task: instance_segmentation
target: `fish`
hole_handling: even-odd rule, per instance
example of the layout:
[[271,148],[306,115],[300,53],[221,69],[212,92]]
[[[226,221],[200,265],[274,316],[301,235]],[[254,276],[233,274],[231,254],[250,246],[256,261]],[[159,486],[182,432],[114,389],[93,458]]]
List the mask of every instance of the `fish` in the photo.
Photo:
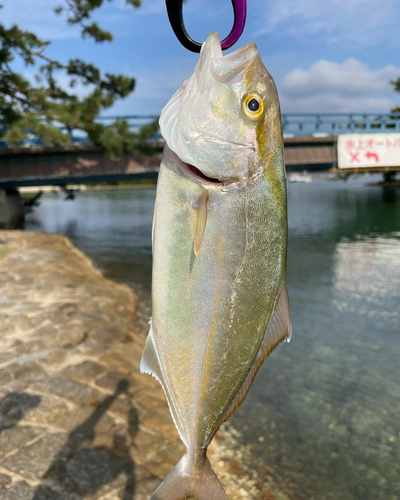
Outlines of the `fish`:
[[187,452],[153,494],[152,500],[183,500],[190,497],[199,500],[226,500],[227,496],[207,457],[207,448],[219,428],[244,400],[264,359],[284,340],[290,340],[291,326],[286,279],[287,230],[287,200],[280,105],[275,83],[263,63],[255,43],[251,42],[227,55],[222,54],[218,32],[212,32],[203,44],[193,74],[177,91],[163,109],[160,118],[160,127],[165,143],[158,179],[153,224],[152,316],[141,363],[141,372],[154,376],[163,387],[173,420]]

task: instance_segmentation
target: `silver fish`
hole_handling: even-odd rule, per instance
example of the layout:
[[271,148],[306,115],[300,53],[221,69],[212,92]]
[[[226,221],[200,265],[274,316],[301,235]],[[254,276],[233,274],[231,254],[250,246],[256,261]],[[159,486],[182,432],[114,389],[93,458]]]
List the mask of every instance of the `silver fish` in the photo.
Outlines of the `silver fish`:
[[287,215],[283,141],[279,100],[273,79],[265,68],[255,44],[251,43],[228,55],[222,55],[218,34],[214,31],[204,43],[193,74],[174,95],[163,110],[160,120],[161,131],[166,141],[158,182],[153,228],[153,267],[152,290],[153,313],[150,331],[141,362],[141,371],[157,378],[164,389],[172,416],[187,452],[153,495],[152,500],[181,500],[194,497],[199,500],[221,500],[227,497],[206,456],[206,450],[219,427],[243,401],[262,362],[279,343],[291,336],[291,326],[286,281]]

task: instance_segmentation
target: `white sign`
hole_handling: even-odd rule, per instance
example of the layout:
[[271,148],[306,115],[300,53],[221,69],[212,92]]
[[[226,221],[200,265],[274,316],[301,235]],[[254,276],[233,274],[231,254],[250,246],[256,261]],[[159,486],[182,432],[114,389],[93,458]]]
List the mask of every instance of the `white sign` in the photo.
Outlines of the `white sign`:
[[360,168],[383,167],[400,167],[400,133],[382,133],[370,134],[366,133],[364,134],[343,134],[338,136],[338,168]]

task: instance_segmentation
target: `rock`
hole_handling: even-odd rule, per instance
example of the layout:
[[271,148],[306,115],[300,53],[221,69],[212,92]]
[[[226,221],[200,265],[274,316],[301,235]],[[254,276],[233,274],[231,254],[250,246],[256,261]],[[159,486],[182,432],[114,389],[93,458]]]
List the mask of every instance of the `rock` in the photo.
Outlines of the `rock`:
[[109,491],[123,486],[128,482],[135,482],[135,464],[128,458],[115,457],[102,450],[87,448],[83,448],[76,453],[72,458],[66,462],[66,473],[63,481],[67,484],[69,490],[77,491],[83,497],[96,493],[96,496],[104,495]]
[[9,490],[1,495],[0,493],[0,500],[82,500],[81,496],[51,488],[51,487],[45,484],[41,484],[36,488],[23,481],[20,481],[12,486]]
[[14,485],[7,491],[3,492],[0,489],[0,500],[32,500],[34,495],[34,489],[24,481],[20,481]]
[[90,339],[100,344],[110,345],[118,343],[124,340],[126,336],[126,334],[120,330],[116,328],[102,328],[94,331],[90,334]]
[[2,364],[18,357],[21,354],[17,351],[13,350],[8,350],[10,351],[4,351],[0,353],[0,364]]
[[41,378],[46,375],[46,372],[38,362],[34,361],[29,361],[26,363],[17,363],[9,365],[3,369],[11,374],[13,380],[25,380],[29,382]]
[[53,425],[71,433],[78,433],[93,440],[95,434],[111,434],[116,425],[114,419],[107,412],[108,409],[100,406],[96,408],[85,406],[79,407],[61,417],[53,422]]
[[7,368],[0,370],[0,385],[8,384],[14,380],[13,373],[12,375],[11,371]]
[[149,460],[147,461],[146,466],[154,475],[163,478],[168,475],[168,474],[172,469],[179,461],[182,457],[185,451],[175,446],[169,445],[164,445],[157,450],[153,452]]
[[43,352],[53,347],[57,343],[56,338],[49,337],[44,339],[37,339],[26,341],[24,344],[24,354],[30,356],[39,353]]
[[80,324],[74,324],[72,325],[67,325],[59,330],[57,334],[57,340],[60,345],[66,347],[72,347],[77,345],[85,340],[89,331]]
[[17,381],[14,381],[6,384],[0,385],[0,401],[3,401],[6,396],[13,393],[17,393],[23,390],[29,383],[25,381],[19,381],[21,380]]
[[130,381],[125,373],[119,372],[114,370],[110,370],[107,374],[100,378],[96,380],[96,385],[101,388],[114,392],[117,388],[120,383],[124,381],[127,383],[129,388],[131,388],[131,384]]
[[137,422],[137,424],[139,420],[138,415],[138,411],[132,401],[129,397],[122,396],[118,396],[112,404],[109,409],[110,412],[124,419],[127,423]]
[[121,354],[114,352],[109,352],[101,357],[100,360],[105,364],[115,370],[120,371],[126,373],[130,373],[137,370],[134,369],[134,364],[132,360]]
[[180,441],[178,433],[170,415],[169,411],[160,409],[161,408],[156,408],[149,412],[148,412],[141,422],[141,425],[146,428],[158,433],[166,440],[171,444],[175,444]]
[[168,406],[164,396],[163,399],[163,393],[161,387],[161,393],[157,388],[156,390],[152,389],[145,390],[146,388],[142,386],[141,389],[137,390],[133,392],[132,397],[137,405],[138,404],[148,410],[153,410],[156,408],[163,408],[164,415],[169,415]]
[[98,344],[98,343],[88,340],[83,343],[77,346],[76,348],[76,352],[85,356],[96,356],[96,357],[108,352],[109,348],[106,346]]
[[82,500],[82,496],[57,488],[53,489],[52,485],[47,485],[48,481],[44,480],[38,487],[34,489],[34,495],[31,500]]
[[[55,325],[60,325],[65,334],[67,336],[69,327],[76,327],[79,331],[79,326],[82,326],[82,322],[79,321],[79,304],[72,302],[66,302],[58,304],[51,316],[49,316]],[[78,324],[81,323],[81,325]]]
[[47,366],[57,366],[63,363],[63,362],[67,356],[67,353],[65,349],[59,348],[53,350],[49,353],[47,355],[41,362]]
[[76,380],[83,381],[90,381],[98,377],[107,371],[106,367],[102,365],[90,360],[86,360],[79,364],[75,365],[71,365],[64,369],[61,373],[62,375]]
[[[168,444],[161,436],[153,433],[141,427],[140,426],[139,430],[134,439],[134,446],[131,450],[132,457],[135,462],[145,465],[149,462],[154,454],[160,449]],[[182,456],[185,449],[183,447]]]
[[23,417],[25,421],[29,422],[42,423],[52,423],[52,422],[68,412],[69,408],[67,404],[64,401],[57,397],[49,394],[44,394],[35,397],[40,398],[40,403],[34,408],[28,410]]
[[[19,260],[20,262],[24,262],[29,263],[30,266],[33,261],[38,266],[44,263],[56,263],[60,256],[58,252],[50,250],[46,250],[37,248],[27,248],[22,250],[13,252],[8,255],[8,260]],[[31,269],[34,271],[34,268]]]
[[6,474],[0,473],[0,493],[8,486],[11,484],[12,480],[11,476],[10,476]]
[[37,441],[30,445],[23,447],[16,453],[10,456],[3,462],[2,466],[7,469],[31,480],[37,480],[41,479],[48,469],[56,455],[65,442],[67,438],[66,434],[62,433],[52,434],[54,433],[48,433]]
[[[140,481],[136,486],[134,492],[134,500],[148,500],[157,488],[161,483],[162,479],[155,477],[151,477],[147,479]],[[122,500],[123,498],[123,492],[117,497]]]
[[44,392],[48,392],[72,401],[77,404],[89,405],[93,405],[100,402],[102,396],[100,392],[89,385],[64,377],[57,376],[55,377],[48,377],[35,383],[32,387],[32,391]]
[[57,330],[54,325],[48,322],[45,323],[47,324],[45,324],[40,327],[36,329],[32,336],[32,337],[37,338],[53,338],[56,336]]
[[127,342],[123,347],[123,355],[126,361],[129,363],[130,369],[133,373],[140,374],[140,361],[143,353],[143,349],[144,349],[143,345],[136,342]]
[[39,406],[42,398],[37,395],[33,395],[26,393],[11,393],[0,403],[0,428],[9,428],[15,425],[26,416],[26,413]]

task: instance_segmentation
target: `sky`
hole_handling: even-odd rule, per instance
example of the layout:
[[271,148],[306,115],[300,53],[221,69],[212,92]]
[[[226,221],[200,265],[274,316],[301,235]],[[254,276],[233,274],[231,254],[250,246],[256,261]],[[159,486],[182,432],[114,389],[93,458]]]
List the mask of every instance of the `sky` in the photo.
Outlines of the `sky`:
[[[395,93],[389,81],[400,77],[400,0],[253,0],[249,0],[246,28],[236,48],[250,41],[256,42],[266,67],[275,79],[283,113],[363,112],[383,113],[400,104],[400,93]],[[142,0],[142,6],[139,10],[125,4],[125,0],[110,0],[93,17],[100,25],[114,34],[114,42],[97,44],[90,40],[81,40],[78,28],[69,26],[63,18],[53,13],[53,8],[63,4],[65,0],[0,0],[4,7],[0,12],[0,22],[8,27],[14,23],[25,29],[35,32],[41,39],[52,41],[45,54],[65,62],[72,58],[79,57],[100,67],[103,72],[122,73],[136,77],[136,89],[131,95],[102,114],[107,115],[158,114],[171,96],[191,74],[198,56],[184,49],[175,37],[168,21],[164,0]],[[233,20],[232,6],[230,0],[187,0],[184,9],[185,25],[191,37],[202,43],[211,31],[218,30],[222,39],[230,31]],[[27,77],[32,77],[34,71],[17,64]],[[78,88],[77,92],[84,94],[85,88]]]

